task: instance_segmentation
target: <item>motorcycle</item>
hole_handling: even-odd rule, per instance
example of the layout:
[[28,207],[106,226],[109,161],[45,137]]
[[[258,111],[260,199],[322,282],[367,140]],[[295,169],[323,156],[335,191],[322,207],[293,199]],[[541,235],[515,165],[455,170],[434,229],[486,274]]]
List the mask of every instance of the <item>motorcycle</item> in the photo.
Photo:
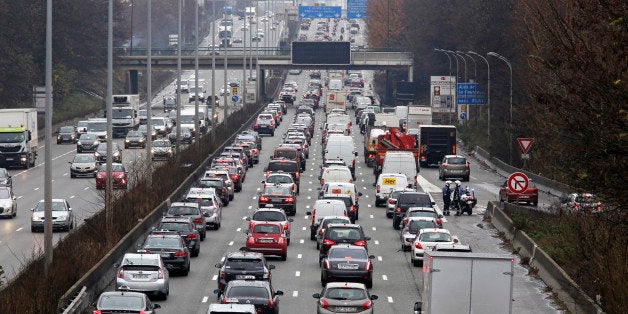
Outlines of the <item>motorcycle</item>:
[[472,189],[470,194],[465,193],[461,195],[460,200],[460,210],[456,215],[460,216],[466,212],[469,216],[470,214],[471,216],[473,207],[477,204],[477,199],[476,199],[474,194],[474,190]]

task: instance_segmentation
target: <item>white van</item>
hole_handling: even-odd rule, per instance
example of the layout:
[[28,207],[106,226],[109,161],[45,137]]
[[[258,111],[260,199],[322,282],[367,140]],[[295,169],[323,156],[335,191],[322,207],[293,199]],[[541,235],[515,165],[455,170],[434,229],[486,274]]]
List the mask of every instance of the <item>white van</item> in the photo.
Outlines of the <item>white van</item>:
[[408,187],[408,180],[405,174],[401,173],[381,173],[378,177],[376,184],[376,193],[375,206],[378,207],[386,202],[389,195],[391,191]]
[[344,166],[332,166],[326,168],[319,179],[322,186],[326,182],[336,182],[353,183],[353,177],[351,172],[348,167]]
[[328,138],[324,153],[324,158],[329,159],[339,159],[343,160],[350,170],[353,179],[355,179],[355,170],[356,156],[359,154],[355,150],[355,146],[352,137],[347,135],[335,134],[330,134]]
[[345,203],[341,200],[327,199],[321,199],[316,201],[311,212],[307,212],[306,215],[311,215],[310,237],[311,241],[316,239],[316,232],[321,221],[323,217],[328,216],[343,216],[348,217]]
[[354,183],[334,182],[325,182],[319,192],[319,198],[328,195],[337,195],[341,194],[352,195],[354,198],[356,204],[359,200],[359,196],[362,196],[362,193],[357,191]]
[[342,90],[343,86],[343,81],[340,79],[330,79],[328,85],[329,90],[334,90],[338,91]]
[[413,152],[407,151],[388,151],[385,156],[381,171],[381,173],[400,173],[405,174],[408,182],[408,187],[415,188],[417,182],[417,178],[419,170],[418,164]]

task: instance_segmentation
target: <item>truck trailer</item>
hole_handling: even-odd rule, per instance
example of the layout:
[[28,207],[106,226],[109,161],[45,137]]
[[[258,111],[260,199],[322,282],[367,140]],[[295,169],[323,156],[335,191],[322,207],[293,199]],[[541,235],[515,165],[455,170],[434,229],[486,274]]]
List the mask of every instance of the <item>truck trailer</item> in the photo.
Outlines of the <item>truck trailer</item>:
[[445,155],[456,155],[456,127],[452,125],[419,125],[418,137],[419,149],[419,162],[422,167],[426,167],[430,165],[436,165],[442,160]]
[[423,276],[423,288],[420,302],[415,303],[414,310],[415,314],[448,313],[512,313],[513,280],[515,259],[509,255],[486,253],[470,253],[426,251],[422,270]]
[[139,95],[136,94],[132,95],[113,95],[112,112],[112,117],[113,137],[126,137],[129,130],[136,130],[139,125],[139,121],[138,112],[140,108],[140,100]]
[[20,109],[0,109],[0,167],[21,167],[27,169],[35,165],[37,154],[38,140],[37,111],[33,108],[24,108]]

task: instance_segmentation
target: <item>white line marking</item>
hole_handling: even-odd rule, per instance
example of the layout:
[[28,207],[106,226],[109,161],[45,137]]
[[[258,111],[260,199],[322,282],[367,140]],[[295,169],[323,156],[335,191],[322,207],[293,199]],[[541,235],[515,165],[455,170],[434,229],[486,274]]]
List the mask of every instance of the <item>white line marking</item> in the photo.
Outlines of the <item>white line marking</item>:
[[293,297],[298,297],[298,291],[293,291],[293,295],[292,293]]
[[379,242],[380,241],[376,240],[373,242],[377,245],[379,245]]
[[370,218],[373,219],[374,217],[374,215],[370,215]]
[[243,216],[243,218],[241,219],[246,220],[247,216]]
[[304,239],[300,239],[300,244],[303,244],[304,243]]
[[19,199],[23,198],[23,196],[18,196],[17,199]]
[[308,196],[307,199],[310,200],[311,198],[311,196]]
[[374,231],[376,231],[377,230],[375,226],[373,226],[372,229]]
[[[306,209],[309,209],[310,207],[310,205],[306,205]],[[307,217],[307,216],[306,215],[306,217]]]
[[234,241],[230,241],[228,245],[231,246],[234,244]]
[[224,255],[221,259],[221,262],[224,262],[225,258]]
[[88,190],[89,188],[90,187],[85,187],[84,190]]
[[388,280],[387,275],[382,275],[382,280],[387,281]]
[[72,199],[76,196],[74,195],[73,195],[68,198]]
[[296,277],[300,277],[300,273],[301,275],[300,271],[296,271],[295,274]]
[[241,228],[237,228],[236,231],[239,232],[241,231]]
[[40,189],[39,187],[38,187],[33,189],[36,191]]
[[19,227],[21,228],[16,229],[16,232],[18,232],[22,230],[23,228],[24,227]]
[[382,256],[377,256],[378,261],[382,262],[380,261],[382,261]]
[[302,254],[298,254],[297,257],[299,259],[303,258],[302,257]]
[[247,209],[252,209],[252,205],[251,205],[247,207],[249,208]]
[[304,227],[302,227],[302,230],[305,231],[307,229],[304,225]]
[[213,281],[217,280],[218,276],[219,275],[213,275],[212,280]]
[[390,296],[387,297],[389,303],[393,303],[393,298]]
[[204,296],[202,300],[202,303],[206,303],[208,301],[209,297],[208,296]]
[[64,173],[63,176],[67,176],[68,174],[69,173]]

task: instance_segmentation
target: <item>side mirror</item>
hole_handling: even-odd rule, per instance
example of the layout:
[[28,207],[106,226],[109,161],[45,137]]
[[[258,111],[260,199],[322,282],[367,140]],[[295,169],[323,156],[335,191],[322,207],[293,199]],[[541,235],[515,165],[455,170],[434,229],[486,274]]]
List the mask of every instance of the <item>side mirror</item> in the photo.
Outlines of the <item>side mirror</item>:
[[443,218],[443,215],[438,215],[438,218]]
[[431,201],[431,205],[434,206],[435,204],[435,202],[433,201]]
[[456,237],[455,239],[454,237],[453,242],[457,244],[458,242],[459,244],[459,241]]
[[276,268],[275,265],[268,265],[268,268],[271,270]]
[[277,296],[281,296],[284,295],[283,291],[279,290],[275,292],[276,297]]
[[160,304],[153,304],[153,309],[160,309],[161,308]]
[[376,185],[376,183],[372,183],[372,186],[375,187]]
[[18,199],[16,198],[18,197],[14,196],[12,198],[14,201]]
[[67,162],[70,164],[72,164],[72,162],[70,161]]
[[358,156],[358,152],[357,151],[353,153],[355,154],[353,155]]
[[305,213],[307,214],[305,215],[311,215],[313,214],[309,211]]
[[260,182],[260,183],[265,184],[265,181],[263,180],[261,181]]
[[290,222],[294,222],[294,219],[293,218],[289,218],[288,221]]
[[321,297],[322,296],[318,293],[314,293],[312,296],[313,298],[320,299]]
[[245,221],[246,220],[247,221],[251,221],[251,217],[246,217]]
[[374,259],[377,258],[373,255],[369,255],[369,259]]
[[244,230],[243,232],[244,234],[249,235],[249,230]]
[[365,237],[365,241],[370,241],[371,239],[371,237],[367,237],[369,236]]
[[358,192],[358,196],[363,196],[363,193],[362,192]]
[[213,294],[220,295],[221,291],[220,289],[216,289],[213,291],[215,293]]
[[215,268],[222,268],[222,264],[221,263],[217,263],[216,265],[215,263]]
[[377,300],[378,298],[378,296],[376,295],[371,295],[370,298],[372,300]]

